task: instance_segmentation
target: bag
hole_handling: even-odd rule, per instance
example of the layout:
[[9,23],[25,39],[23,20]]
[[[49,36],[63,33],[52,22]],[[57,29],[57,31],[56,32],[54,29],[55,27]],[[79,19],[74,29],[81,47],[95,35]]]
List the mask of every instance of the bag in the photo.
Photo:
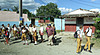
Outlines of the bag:
[[53,36],[52,39],[53,43],[56,43],[56,40]]
[[45,34],[43,32],[42,34],[40,30],[39,33],[41,35]]
[[87,33],[85,30],[86,35],[89,31],[89,27]]
[[74,38],[77,38],[78,36],[77,31],[79,31],[78,29],[74,34]]
[[54,35],[56,35],[56,31],[54,31]]

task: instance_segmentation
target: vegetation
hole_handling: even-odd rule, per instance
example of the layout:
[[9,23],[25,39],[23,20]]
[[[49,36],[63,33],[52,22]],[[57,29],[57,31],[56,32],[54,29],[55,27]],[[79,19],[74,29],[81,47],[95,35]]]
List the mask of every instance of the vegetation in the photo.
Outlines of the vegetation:
[[30,10],[24,9],[23,10],[23,14],[28,14],[28,18],[30,19],[36,16],[29,11]]
[[[27,14],[29,19],[33,18],[34,16],[35,18],[35,15],[31,13],[28,9],[23,9],[23,13],[22,11],[23,14]],[[13,11],[19,13],[19,9],[18,6],[14,6],[13,8],[9,9],[10,8],[6,9],[3,9],[3,11]],[[1,11],[1,7],[0,9]]]
[[[36,16],[49,16],[56,17],[56,18],[60,16],[61,15],[61,11],[58,9],[57,4],[52,3],[48,3],[46,6],[42,6],[37,9],[37,13]],[[52,17],[51,21],[53,19]]]
[[94,25],[96,29],[95,32],[95,36],[96,38],[100,38],[100,17],[95,17],[97,18],[92,19],[96,21],[96,23]]
[[18,6],[14,6],[12,9],[11,7],[12,11],[19,13],[19,9]]

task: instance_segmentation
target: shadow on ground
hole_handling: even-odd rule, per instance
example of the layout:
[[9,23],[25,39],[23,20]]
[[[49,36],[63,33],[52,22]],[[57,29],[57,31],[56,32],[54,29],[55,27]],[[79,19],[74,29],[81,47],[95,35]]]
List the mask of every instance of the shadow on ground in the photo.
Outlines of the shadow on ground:
[[[84,45],[82,46],[81,47],[81,53],[84,49],[85,45]],[[90,48],[91,50],[92,48],[95,43],[91,43]],[[87,48],[88,50],[88,45]]]

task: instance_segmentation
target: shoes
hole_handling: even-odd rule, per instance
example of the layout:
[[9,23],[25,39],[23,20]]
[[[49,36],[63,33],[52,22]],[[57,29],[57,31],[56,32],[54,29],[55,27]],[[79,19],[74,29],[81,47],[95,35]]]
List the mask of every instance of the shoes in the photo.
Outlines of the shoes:
[[8,45],[10,45],[9,43]]
[[77,52],[75,53],[80,54],[82,52]]
[[22,44],[25,45],[25,43]]
[[28,42],[27,45],[29,45]]
[[37,41],[36,40],[34,45],[37,45]]
[[87,49],[84,49],[84,51],[87,51]]
[[91,49],[90,51],[89,49],[88,52],[92,53]]

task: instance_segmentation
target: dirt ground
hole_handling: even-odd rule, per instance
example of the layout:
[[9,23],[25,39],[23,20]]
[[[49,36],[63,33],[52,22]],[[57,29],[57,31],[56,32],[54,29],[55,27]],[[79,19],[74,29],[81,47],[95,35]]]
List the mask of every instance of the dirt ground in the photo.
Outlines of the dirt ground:
[[[57,37],[56,35],[57,38],[56,37],[57,42],[54,46],[47,46],[47,43],[49,42],[45,41],[44,43],[39,43],[38,41],[38,45],[34,45],[34,43],[32,43],[28,45],[23,45],[21,39],[15,40],[12,38],[10,39],[13,40],[9,43],[12,45],[4,45],[3,43],[3,39],[0,39],[1,43],[0,41],[0,55],[99,55],[100,53],[100,49],[92,47],[94,46],[92,45],[91,49],[93,53],[90,53],[83,50],[84,43],[83,45],[82,43],[82,52],[79,54],[76,53],[77,44],[78,43],[74,41],[76,40],[69,38],[74,36],[72,35],[73,33],[68,32],[64,32],[62,33],[57,34]],[[44,39],[47,40],[46,35],[44,35]],[[27,41],[30,42],[30,40]],[[39,39],[40,41],[40,38]]]

